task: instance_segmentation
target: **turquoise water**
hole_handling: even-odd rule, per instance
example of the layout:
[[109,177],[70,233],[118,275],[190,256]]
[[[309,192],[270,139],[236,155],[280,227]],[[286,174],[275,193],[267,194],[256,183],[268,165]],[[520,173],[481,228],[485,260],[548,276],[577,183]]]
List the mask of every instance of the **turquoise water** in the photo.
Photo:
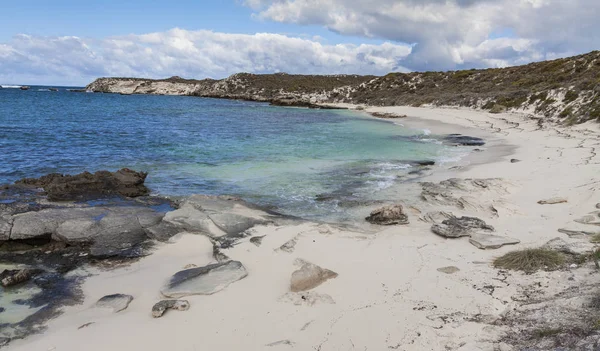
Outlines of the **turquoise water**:
[[422,130],[413,130],[385,121],[374,119],[357,112],[276,107],[261,103],[189,97],[100,94],[67,92],[63,87],[57,92],[46,91],[44,87],[33,87],[27,91],[0,88],[0,183],[12,182],[23,177],[39,176],[51,172],[70,173],[127,167],[149,172],[147,184],[155,194],[180,195],[195,193],[236,195],[285,213],[305,217],[346,219],[349,215],[344,203],[374,198],[386,199],[386,191],[415,167],[409,160],[441,160],[454,157],[461,152],[460,148],[450,148],[442,145]]

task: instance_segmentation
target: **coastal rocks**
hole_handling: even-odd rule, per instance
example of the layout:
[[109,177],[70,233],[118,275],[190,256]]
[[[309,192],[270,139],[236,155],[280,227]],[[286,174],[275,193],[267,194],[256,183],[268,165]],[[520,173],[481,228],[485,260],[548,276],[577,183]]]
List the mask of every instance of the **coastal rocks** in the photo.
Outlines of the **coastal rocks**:
[[295,97],[279,97],[271,100],[270,104],[275,106],[294,107],[303,107],[317,109],[346,109],[343,107],[339,107],[331,105],[323,105],[314,103],[309,100],[301,98]]
[[176,298],[192,295],[208,295],[213,294],[224,289],[232,283],[245,278],[248,274],[244,266],[239,261],[229,261],[226,262],[208,265],[203,267],[193,268],[181,271],[173,275],[161,290],[161,292],[165,297]]
[[159,318],[163,316],[167,309],[171,309],[181,311],[185,311],[189,309],[191,304],[186,300],[162,300],[154,305],[152,308],[152,317]]
[[380,225],[390,225],[409,224],[408,217],[404,212],[402,206],[398,204],[399,205],[393,205],[387,206],[374,210],[370,214],[366,219],[369,223]]
[[238,198],[226,196],[216,196],[194,195],[183,201],[179,208],[166,214],[163,221],[171,224],[176,227],[189,232],[199,232],[214,238],[226,236],[235,237],[249,229],[257,225],[273,224],[276,219],[282,219],[279,215],[267,212]]
[[477,231],[481,230],[490,232],[495,230],[492,226],[486,224],[485,221],[475,217],[466,217],[464,216],[459,218],[455,217],[445,220],[440,224],[434,224],[431,228],[432,232],[438,235],[448,238],[456,238],[473,235]]
[[558,229],[558,232],[565,234],[570,237],[574,237],[589,236],[593,235],[600,234],[600,232],[595,232],[580,230],[563,228],[559,228],[561,229]]
[[112,309],[113,313],[117,313],[126,309],[134,298],[130,295],[120,294],[114,294],[108,295],[103,297],[96,302],[95,306],[101,308],[108,308]]
[[405,118],[408,116],[389,112],[372,112],[370,113],[373,117],[385,119],[390,119]]
[[447,144],[453,146],[481,146],[485,145],[485,140],[477,137],[467,136],[459,134],[448,134],[442,138],[442,141]]
[[483,250],[492,249],[497,249],[505,245],[512,245],[520,243],[520,240],[512,238],[486,234],[474,234],[470,236],[469,242],[478,248]]
[[37,269],[22,269],[18,270],[5,270],[0,273],[0,282],[3,287],[8,287],[12,286],[28,281],[36,275],[42,272],[41,270]]
[[314,264],[301,260],[296,263],[301,264],[301,268],[292,273],[290,284],[290,290],[293,292],[298,292],[310,290],[320,285],[330,279],[336,278],[338,274],[330,270],[322,268]]
[[48,174],[39,178],[25,178],[16,182],[16,184],[22,184],[44,189],[50,201],[67,201],[87,199],[107,195],[119,195],[127,197],[135,197],[149,195],[149,189],[145,187],[144,182],[148,173],[141,172],[137,172],[127,168],[115,172],[103,171],[99,171],[93,174],[88,172],[84,172],[76,175]]
[[538,201],[538,204],[544,205],[553,204],[567,203],[569,201],[565,198],[559,197],[553,197],[555,198],[551,198]]

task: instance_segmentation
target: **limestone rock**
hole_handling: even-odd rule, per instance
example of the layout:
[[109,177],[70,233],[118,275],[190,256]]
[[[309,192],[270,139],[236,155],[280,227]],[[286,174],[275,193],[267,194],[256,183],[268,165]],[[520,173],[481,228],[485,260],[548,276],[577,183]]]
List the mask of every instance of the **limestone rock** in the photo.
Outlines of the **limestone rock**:
[[548,204],[556,204],[565,203],[569,201],[565,198],[559,197],[554,197],[556,198],[551,198],[538,201],[538,204],[543,204],[541,205]]
[[485,145],[485,141],[481,138],[469,136],[458,134],[447,134],[442,140],[447,144],[455,146],[481,146]]
[[190,305],[187,300],[162,300],[154,305],[152,308],[152,315],[155,319],[163,316],[167,309],[172,309],[181,311],[185,311],[189,309]]
[[445,220],[449,219],[453,217],[452,213],[441,211],[435,211],[433,212],[429,212],[424,215],[421,219],[423,221],[434,224],[438,224],[443,222]]
[[110,295],[107,295],[103,297],[96,302],[95,306],[101,308],[109,308],[113,310],[113,313],[117,313],[126,309],[134,298],[130,295],[120,294],[114,294]]
[[593,251],[595,247],[592,243],[580,241],[574,242],[567,242],[560,238],[556,238],[547,242],[543,247],[548,249],[557,251],[573,255],[583,255]]
[[597,209],[600,209],[600,203],[597,203],[596,206]]
[[261,246],[262,242],[262,241],[265,236],[257,236],[250,238],[250,242],[257,246]]
[[511,238],[494,235],[486,234],[473,234],[469,240],[469,242],[475,246],[480,249],[497,249],[505,245],[512,245],[520,243],[520,240]]
[[510,162],[513,163],[517,163],[522,161],[518,159],[517,159],[511,159]]
[[5,241],[9,240],[12,227],[12,219],[9,217],[0,215],[0,241]]
[[437,269],[439,272],[447,274],[453,274],[458,272],[461,270],[457,267],[453,266],[450,266],[446,267],[442,267]]
[[288,241],[282,245],[276,250],[281,251],[283,251],[289,253],[293,253],[295,249],[295,247],[297,243],[297,238],[292,238],[292,239]]
[[183,231],[184,230],[168,222],[163,221],[151,227],[145,228],[145,232],[148,237],[160,241],[168,241],[172,237]]
[[400,204],[382,207],[371,212],[370,216],[366,217],[367,221],[373,224],[383,225],[387,225],[408,224],[408,216],[404,213],[403,208]]
[[338,274],[330,270],[322,268],[314,264],[307,262],[303,262],[301,268],[293,272],[291,277],[290,290],[293,292],[297,292],[310,290],[320,285],[329,279],[336,278]]
[[589,236],[593,235],[600,234],[600,232],[596,232],[581,230],[564,228],[560,228],[559,230],[558,228],[558,232],[568,235],[570,237]]
[[447,238],[457,238],[466,236],[470,236],[478,231],[486,231],[490,232],[495,230],[492,226],[486,224],[485,221],[475,217],[468,217],[464,216],[459,218],[455,217],[445,220],[440,224],[434,224],[431,229],[434,233]]
[[144,186],[144,182],[148,173],[134,171],[130,169],[124,168],[115,172],[103,171],[99,171],[93,174],[86,172],[75,175],[49,174],[39,178],[27,178],[17,181],[17,184],[21,184],[33,186],[44,189],[50,201],[66,201],[87,199],[105,195],[119,195],[127,197],[134,197],[148,195],[150,190]]
[[244,266],[238,261],[230,261],[226,262],[208,265],[203,267],[193,268],[181,271],[173,275],[161,290],[161,292],[165,297],[176,298],[192,295],[210,295],[222,290],[232,283],[241,279],[245,278],[248,274]]
[[600,227],[600,211],[598,211],[587,215],[575,220],[574,221],[578,223],[584,224],[595,225],[599,225]]

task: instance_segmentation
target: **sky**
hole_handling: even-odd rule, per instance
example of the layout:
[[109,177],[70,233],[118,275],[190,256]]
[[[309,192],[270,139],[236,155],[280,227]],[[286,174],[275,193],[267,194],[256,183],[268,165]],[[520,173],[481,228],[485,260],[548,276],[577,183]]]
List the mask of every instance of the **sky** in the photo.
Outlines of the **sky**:
[[398,72],[496,67],[502,67],[579,54],[600,48],[600,1],[595,0],[198,0],[160,1],[156,0],[52,1],[0,1],[0,84],[84,85],[101,76],[125,76],[163,78],[176,75],[188,78],[223,78],[238,72],[265,73],[281,72],[311,74],[384,74],[394,71]]

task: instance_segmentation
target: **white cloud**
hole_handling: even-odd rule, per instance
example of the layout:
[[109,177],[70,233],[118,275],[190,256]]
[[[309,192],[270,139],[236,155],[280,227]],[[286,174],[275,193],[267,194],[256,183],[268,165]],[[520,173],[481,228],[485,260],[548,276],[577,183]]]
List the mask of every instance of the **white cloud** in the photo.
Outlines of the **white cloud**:
[[[600,20],[600,1],[596,0],[271,0],[247,0],[245,4],[256,10],[255,18],[305,25],[321,25],[339,34],[379,38],[398,42],[415,44],[414,50],[401,64],[411,69],[451,69],[476,66],[504,66],[594,50],[600,46]],[[509,38],[490,39],[491,34],[508,29],[516,36]]]
[[222,78],[237,72],[252,72],[256,73],[277,72],[323,74],[343,73],[382,74],[395,70],[405,70],[397,64],[410,53],[411,49],[408,45],[385,43],[378,45],[355,45],[349,44],[327,45],[318,41],[276,34],[260,33],[254,35],[221,33],[209,31],[189,31],[181,29],[173,29],[166,32],[121,36],[98,40],[73,37],[39,37],[24,35],[15,36],[11,41],[0,45],[0,84],[15,83],[84,84],[99,76],[130,76],[160,78],[176,75],[189,78]]

